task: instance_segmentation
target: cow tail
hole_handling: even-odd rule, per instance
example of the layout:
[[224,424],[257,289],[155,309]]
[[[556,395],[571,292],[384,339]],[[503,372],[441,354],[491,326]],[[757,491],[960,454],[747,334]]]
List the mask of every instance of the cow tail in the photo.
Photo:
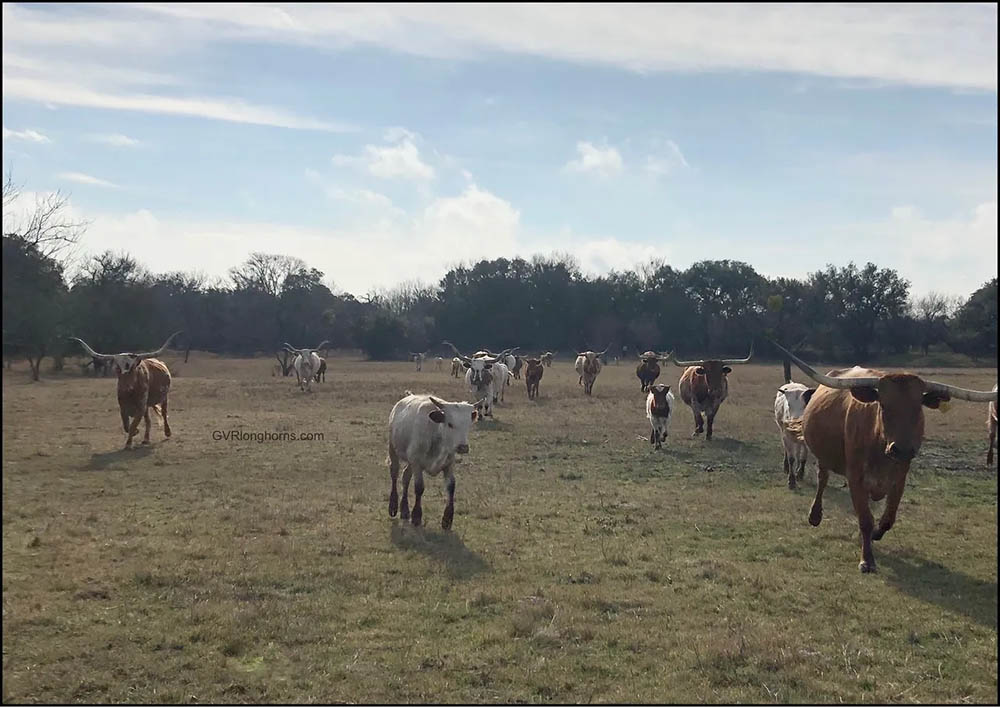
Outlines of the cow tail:
[[151,409],[156,413],[157,417],[155,418],[157,422],[158,426],[162,427],[162,423],[163,415],[162,410],[160,404],[151,406]]

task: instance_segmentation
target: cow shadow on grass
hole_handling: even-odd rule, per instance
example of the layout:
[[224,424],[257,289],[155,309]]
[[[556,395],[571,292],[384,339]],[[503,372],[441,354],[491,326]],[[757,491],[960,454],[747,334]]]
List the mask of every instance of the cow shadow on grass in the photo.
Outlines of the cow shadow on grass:
[[983,626],[997,630],[997,581],[981,580],[918,555],[909,550],[887,548],[875,556],[876,560],[886,572],[887,583],[916,598],[936,605],[946,610],[963,615]]
[[92,454],[91,458],[88,464],[82,468],[83,471],[102,471],[119,462],[129,462],[149,456],[152,452],[152,445],[141,445],[130,449],[120,449],[116,451]]
[[450,577],[459,580],[468,579],[489,569],[489,565],[480,554],[468,548],[460,536],[454,532],[434,530],[424,527],[414,527],[407,521],[398,521],[394,520],[390,527],[390,541],[398,548],[420,552],[443,564]]

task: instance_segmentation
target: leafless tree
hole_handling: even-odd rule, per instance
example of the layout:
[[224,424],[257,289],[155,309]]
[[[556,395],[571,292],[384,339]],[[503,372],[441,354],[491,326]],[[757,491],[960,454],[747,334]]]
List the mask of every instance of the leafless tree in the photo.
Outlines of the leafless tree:
[[35,195],[34,209],[28,209],[18,203],[22,195],[22,187],[14,183],[10,169],[4,176],[3,189],[3,232],[5,236],[17,238],[37,247],[39,252],[46,257],[65,257],[71,254],[74,247],[91,224],[88,220],[71,218],[69,214],[69,196],[59,191]]
[[961,305],[961,299],[955,296],[951,296],[936,292],[930,292],[926,295],[916,300],[911,303],[911,314],[918,323],[920,330],[920,342],[923,353],[927,355],[930,345],[936,341],[944,338],[946,322]]
[[244,290],[256,290],[276,297],[280,295],[287,279],[292,275],[307,273],[309,269],[302,259],[290,256],[255,252],[240,266],[230,269],[230,277],[237,289]]

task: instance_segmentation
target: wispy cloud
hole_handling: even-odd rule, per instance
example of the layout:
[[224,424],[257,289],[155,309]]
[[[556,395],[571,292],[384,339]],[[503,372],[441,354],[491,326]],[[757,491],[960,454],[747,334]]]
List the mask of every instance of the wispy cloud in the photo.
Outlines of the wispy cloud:
[[81,184],[111,188],[118,188],[118,185],[106,180],[83,173],[77,172],[63,172],[56,175],[56,178]]
[[145,5],[143,9],[189,25],[210,22],[214,30],[254,39],[313,44],[334,41],[340,44],[372,44],[414,54],[448,57],[470,57],[490,51],[541,56],[564,61],[607,64],[635,71],[671,71],[698,72],[717,70],[779,71],[920,85],[951,86],[995,91],[997,86],[997,8],[994,3],[881,5],[841,4],[599,5],[453,5],[444,10],[438,5],[310,5],[275,8],[256,6],[236,13],[222,5]]
[[122,134],[100,134],[88,136],[90,141],[117,147],[132,148],[139,147],[142,143],[138,140]]
[[22,131],[16,131],[10,130],[4,125],[2,131],[3,140],[13,139],[14,140],[23,140],[28,142],[43,143],[50,143],[51,139],[39,132],[31,129],[27,129]]
[[672,174],[681,169],[686,169],[690,167],[679,147],[673,140],[664,140],[652,154],[647,155],[644,167],[645,171],[656,176],[666,176]]
[[570,161],[563,167],[568,172],[589,173],[604,177],[611,177],[620,174],[624,168],[624,163],[620,153],[616,148],[608,146],[604,147],[598,147],[587,141],[577,142],[576,148],[579,158]]

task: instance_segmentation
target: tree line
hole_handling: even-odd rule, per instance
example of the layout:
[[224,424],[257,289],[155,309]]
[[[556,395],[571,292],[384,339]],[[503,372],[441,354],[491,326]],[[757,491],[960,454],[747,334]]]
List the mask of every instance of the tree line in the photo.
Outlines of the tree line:
[[744,354],[752,340],[761,356],[773,355],[762,336],[770,336],[817,358],[870,363],[873,357],[943,349],[995,361],[997,353],[997,279],[991,279],[965,300],[934,293],[918,298],[910,297],[910,283],[892,269],[871,265],[829,266],[800,278],[764,278],[749,263],[707,259],[682,270],[660,261],[598,277],[584,276],[574,258],[567,254],[481,261],[453,268],[436,284],[409,281],[389,290],[374,290],[360,297],[332,291],[323,281],[323,273],[297,258],[257,252],[214,283],[193,273],[152,273],[127,253],[104,252],[80,263],[70,277],[62,255],[77,243],[87,224],[62,224],[65,228],[53,229],[61,210],[47,203],[49,223],[3,224],[3,343],[5,359],[27,359],[37,380],[42,359],[52,357],[58,370],[64,356],[81,353],[66,337],[79,336],[102,353],[155,348],[173,331],[184,329],[179,346],[230,355],[273,354],[283,342],[306,348],[328,339],[332,348],[358,348],[374,359],[402,359],[410,352],[445,353],[439,342],[448,338],[464,352],[519,346],[526,352],[550,350],[568,354],[585,348],[614,351],[675,350],[679,357]]

